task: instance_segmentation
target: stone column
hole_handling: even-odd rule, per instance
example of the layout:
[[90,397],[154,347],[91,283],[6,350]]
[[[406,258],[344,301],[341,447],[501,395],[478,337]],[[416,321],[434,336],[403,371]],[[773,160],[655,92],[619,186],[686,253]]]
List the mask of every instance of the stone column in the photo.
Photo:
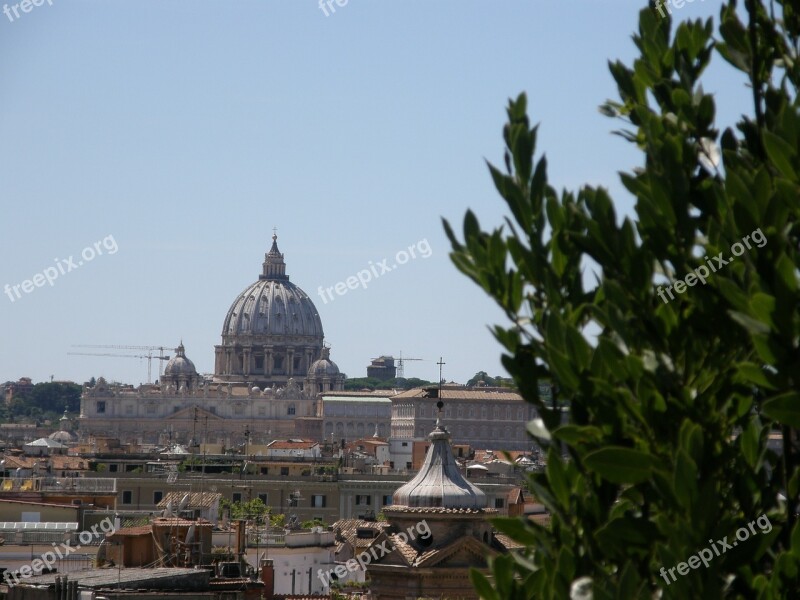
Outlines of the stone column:
[[313,348],[310,346],[306,346],[304,350],[305,356],[305,364],[304,366],[306,374],[311,366],[313,362]]
[[247,347],[243,349],[243,374],[246,376],[250,374],[251,366],[251,348]]
[[288,367],[286,371],[289,377],[293,377],[294,365],[294,347],[287,347],[287,356],[286,358],[288,362]]
[[268,376],[268,377],[272,375],[273,367],[273,362],[272,345],[263,345],[264,353],[264,375]]

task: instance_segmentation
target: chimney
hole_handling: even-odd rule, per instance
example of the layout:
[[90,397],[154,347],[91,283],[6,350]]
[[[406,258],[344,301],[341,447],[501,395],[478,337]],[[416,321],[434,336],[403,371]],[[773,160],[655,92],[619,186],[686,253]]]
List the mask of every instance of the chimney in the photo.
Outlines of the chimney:
[[265,586],[264,594],[263,598],[266,600],[271,600],[274,595],[274,574],[273,559],[262,559],[261,564],[261,580]]
[[246,521],[242,520],[236,520],[236,551],[238,555],[240,555],[246,552]]

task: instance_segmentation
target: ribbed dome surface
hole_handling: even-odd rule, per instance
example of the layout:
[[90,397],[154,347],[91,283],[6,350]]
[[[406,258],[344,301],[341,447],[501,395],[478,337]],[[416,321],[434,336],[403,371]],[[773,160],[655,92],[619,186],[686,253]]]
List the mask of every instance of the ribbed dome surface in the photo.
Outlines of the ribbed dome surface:
[[321,341],[323,337],[323,328],[317,309],[307,294],[300,288],[289,281],[283,255],[279,250],[277,244],[277,235],[273,235],[273,243],[271,249],[265,256],[263,271],[258,280],[245,289],[231,305],[224,322],[222,334],[224,340],[229,336],[252,335],[256,336],[275,335],[308,336],[317,338]]
[[185,349],[182,343],[175,349],[176,355],[168,361],[164,371],[164,377],[176,377],[182,375],[189,377],[196,375],[197,373],[195,366],[192,361],[185,356]]
[[437,421],[437,426],[428,437],[432,442],[421,469],[413,479],[396,490],[393,496],[393,506],[459,508],[481,509],[486,507],[486,497],[483,492],[464,478],[459,471],[449,443],[450,435]]
[[322,357],[312,364],[308,372],[308,376],[334,376],[339,375],[340,372],[338,367],[334,362],[330,360],[330,349],[326,347],[322,351]]
[[228,312],[223,325],[222,336],[247,334],[256,335],[295,335],[323,337],[322,323],[316,308],[306,293],[288,280],[259,280],[248,287],[236,298]]

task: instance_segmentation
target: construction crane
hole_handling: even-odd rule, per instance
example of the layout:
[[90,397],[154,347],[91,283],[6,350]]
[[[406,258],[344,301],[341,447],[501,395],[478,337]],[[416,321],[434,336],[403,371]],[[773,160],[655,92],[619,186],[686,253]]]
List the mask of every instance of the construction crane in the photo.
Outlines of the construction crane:
[[[153,352],[158,351],[159,367],[159,379],[161,376],[161,369],[164,360],[169,360],[169,356],[165,356],[164,351],[173,351],[173,347],[159,346],[141,346],[119,345],[72,345],[73,348],[95,348],[100,349],[123,350],[146,351],[149,355]],[[153,356],[152,358],[157,358]]]
[[[170,359],[170,355],[163,355],[163,351],[161,356],[154,356],[151,351],[144,355],[121,354],[111,353],[97,353],[75,352],[68,352],[67,355],[93,356],[114,357],[129,358],[144,359],[148,359],[148,384],[152,383],[152,360],[167,361]],[[161,376],[161,367],[162,361],[159,364],[159,379]],[[83,347],[81,346],[73,346],[76,347]]]
[[401,350],[398,360],[396,375],[397,378],[404,378],[404,361],[423,361],[426,359],[413,358],[403,357]]

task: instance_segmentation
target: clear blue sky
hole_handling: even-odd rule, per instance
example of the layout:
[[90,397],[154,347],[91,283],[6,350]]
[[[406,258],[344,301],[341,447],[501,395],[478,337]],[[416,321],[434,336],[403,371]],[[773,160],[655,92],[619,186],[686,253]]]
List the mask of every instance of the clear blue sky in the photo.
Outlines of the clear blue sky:
[[[442,215],[460,226],[464,211],[472,207],[486,227],[501,224],[506,208],[493,189],[483,161],[501,162],[506,99],[526,90],[533,119],[540,122],[539,149],[548,155],[551,183],[560,189],[588,183],[609,186],[623,215],[632,205],[618,183],[617,172],[639,166],[642,157],[611,131],[620,124],[598,114],[597,106],[616,93],[606,60],[636,55],[630,37],[643,1],[350,1],[326,17],[315,1],[101,0],[47,0],[12,22],[0,13],[0,204],[2,211],[0,286],[18,284],[74,255],[76,265],[84,248],[112,235],[117,248],[14,300],[0,294],[0,382],[24,376],[82,381],[96,375],[136,384],[146,380],[146,361],[68,356],[72,344],[177,345],[181,337],[200,372],[213,372],[213,354],[229,304],[258,274],[275,225],[291,280],[307,291],[318,307],[334,359],[348,376],[363,376],[371,357],[399,352],[428,361],[408,363],[405,375],[435,380],[439,355],[445,358],[444,377],[464,382],[480,369],[501,375],[500,350],[486,326],[504,319],[486,296],[452,267],[440,221]],[[433,252],[325,304],[316,292],[396,253],[424,239]],[[717,56],[703,86],[716,94],[718,123],[729,125],[750,108],[744,82]],[[698,0],[675,11],[675,17],[717,16],[719,2]]]

